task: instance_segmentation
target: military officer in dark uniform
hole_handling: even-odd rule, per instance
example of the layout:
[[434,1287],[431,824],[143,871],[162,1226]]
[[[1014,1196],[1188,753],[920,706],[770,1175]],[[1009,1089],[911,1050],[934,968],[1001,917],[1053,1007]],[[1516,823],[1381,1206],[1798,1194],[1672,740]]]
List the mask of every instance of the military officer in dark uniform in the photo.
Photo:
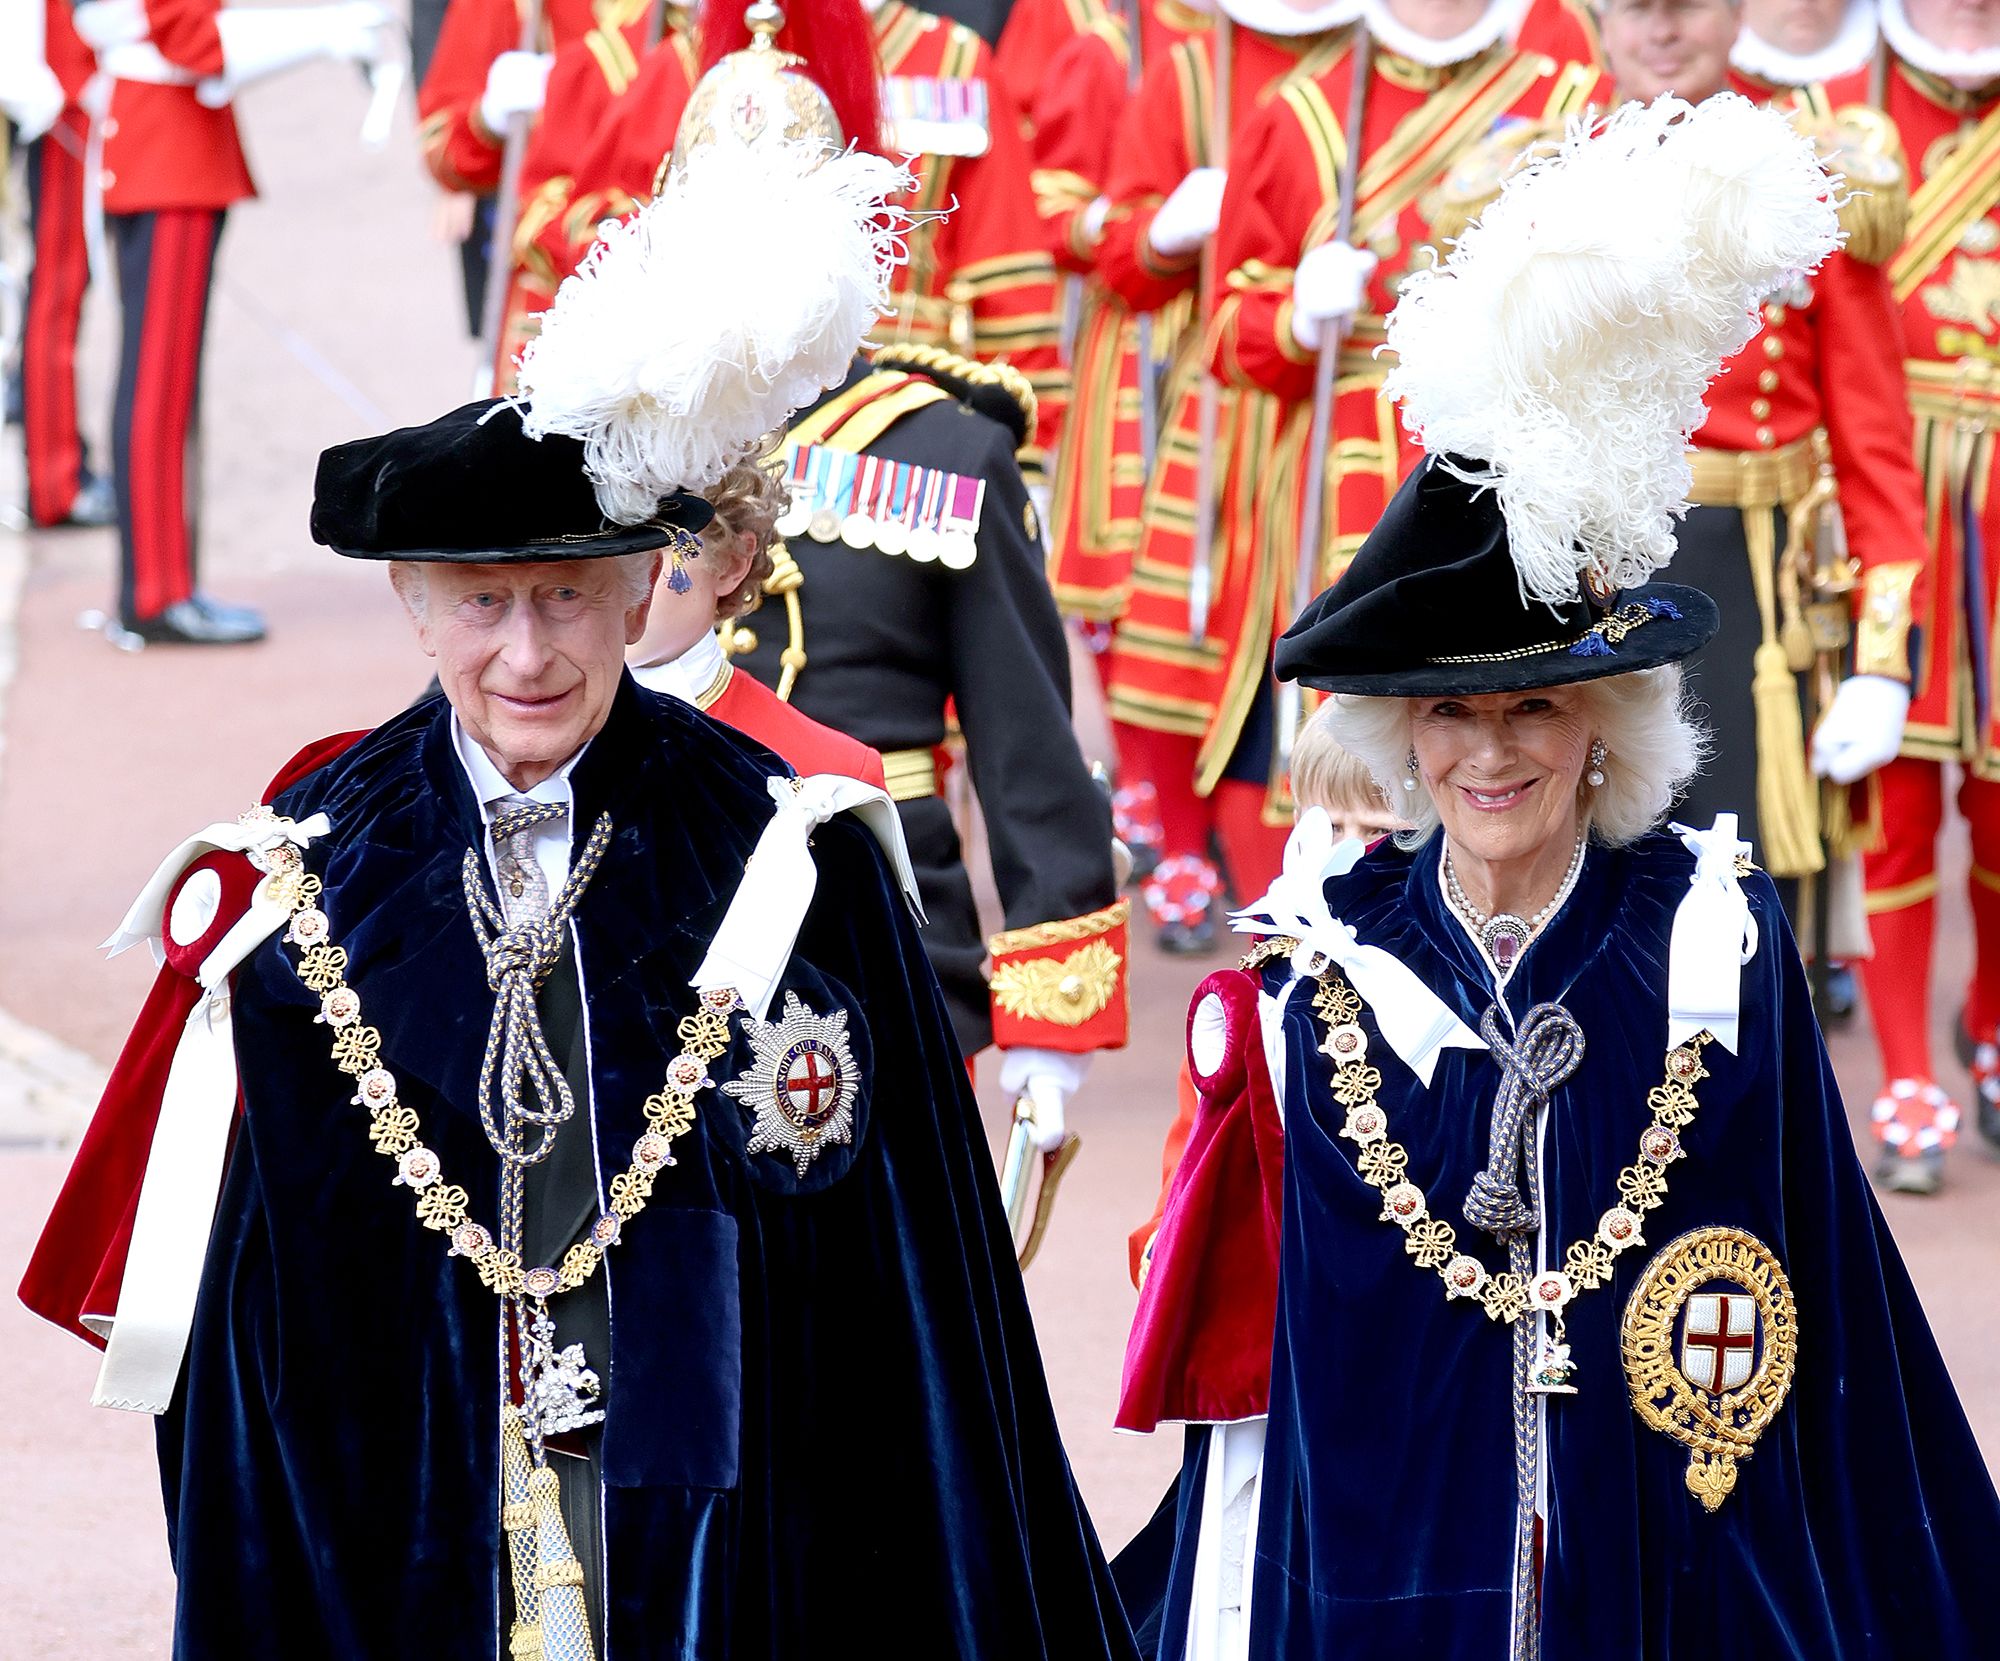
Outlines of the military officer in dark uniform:
[[[1022,375],[933,348],[897,346],[857,361],[847,382],[792,422],[786,452],[794,504],[780,522],[792,559],[781,559],[771,587],[786,598],[784,619],[768,604],[738,660],[810,716],[882,751],[930,922],[922,934],[968,1058],[992,1042],[1002,1049],[1001,1087],[1033,1098],[1043,1145],[1060,1136],[1063,1100],[1080,1083],[1088,1053],[1126,1041],[1127,903],[1117,900],[1108,805],[1090,777],[1070,726],[1070,680],[1063,630],[1045,578],[1040,528],[1015,456],[1034,431],[1034,394]],[[958,834],[940,790],[946,733],[955,717],[984,819],[1007,930],[983,940]]]

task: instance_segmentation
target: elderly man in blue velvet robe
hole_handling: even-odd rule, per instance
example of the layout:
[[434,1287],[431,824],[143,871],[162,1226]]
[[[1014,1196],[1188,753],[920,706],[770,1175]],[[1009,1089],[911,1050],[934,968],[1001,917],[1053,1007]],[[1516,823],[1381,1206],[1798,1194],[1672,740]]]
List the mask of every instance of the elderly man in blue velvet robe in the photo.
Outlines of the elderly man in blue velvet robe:
[[302,754],[259,810],[204,831],[164,864],[117,938],[157,942],[165,967],[23,1287],[50,1318],[109,1341],[98,1399],[156,1413],[178,1596],[174,1653],[184,1661],[346,1661],[374,1657],[787,1661],[814,1654],[1129,1661],[1133,1644],[1062,1450],[964,1064],[917,934],[896,812],[881,790],[838,776],[798,779],[770,752],[624,672],[659,576],[679,587],[711,510],[700,494],[814,383],[837,379],[881,301],[883,200],[903,175],[874,156],[816,148],[767,176],[703,149],[643,217],[554,311],[540,345],[557,354],[603,294],[637,305],[610,342],[679,330],[755,342],[767,318],[689,318],[674,310],[679,254],[761,193],[849,218],[861,250],[824,249],[830,271],[867,275],[858,297],[817,269],[787,277],[819,338],[773,381],[765,356],[732,370],[683,337],[644,363],[696,364],[735,427],[676,384],[559,422],[577,386],[623,383],[630,366],[589,354],[524,367],[566,393],[467,406],[426,425],[337,447],[322,458],[312,528],[341,555],[384,561],[443,691],[379,728]]

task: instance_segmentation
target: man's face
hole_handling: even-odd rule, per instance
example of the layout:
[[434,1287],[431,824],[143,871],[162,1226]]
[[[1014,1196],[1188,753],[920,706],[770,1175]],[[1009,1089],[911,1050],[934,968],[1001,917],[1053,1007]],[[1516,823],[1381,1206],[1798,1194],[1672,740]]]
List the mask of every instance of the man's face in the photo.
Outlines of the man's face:
[[463,725],[517,789],[528,789],[554,772],[604,725],[622,670],[624,648],[643,634],[650,602],[650,582],[635,604],[630,599],[630,577],[621,560],[603,558],[549,563],[474,565],[427,563],[419,567],[417,605],[406,595],[422,648],[436,660],[441,686]]
[[1917,32],[1936,45],[1950,50],[1974,52],[2000,46],[2000,0],[1906,0],[1906,16]]
[[1848,11],[1848,0],[1744,0],[1743,21],[1758,37],[1785,52],[1797,56],[1808,56],[1832,44]]
[[1697,104],[1726,86],[1729,54],[1738,33],[1739,11],[1727,0],[1608,0],[1602,13],[1602,37],[1606,60],[1622,96],[1645,103],[1668,92]]

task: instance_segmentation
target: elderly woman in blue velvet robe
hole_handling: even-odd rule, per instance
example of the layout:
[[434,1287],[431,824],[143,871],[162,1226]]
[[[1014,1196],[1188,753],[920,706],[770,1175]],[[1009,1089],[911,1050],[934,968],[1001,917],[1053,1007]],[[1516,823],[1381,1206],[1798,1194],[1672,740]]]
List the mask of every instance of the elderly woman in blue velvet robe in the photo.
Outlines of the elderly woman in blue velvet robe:
[[[1309,605],[1277,646],[1277,671],[1330,695],[1322,718],[1415,827],[1361,856],[1296,839],[1284,878],[1238,922],[1266,938],[1240,970],[1212,977],[1190,1019],[1190,1068],[1203,1092],[1189,1149],[1227,1149],[1238,1117],[1268,1174],[1259,1103],[1282,1105],[1281,1203],[1228,1202],[1216,1159],[1175,1179],[1128,1354],[1123,1424],[1191,1423],[1158,1649],[1163,1661],[1377,1661],[1968,1661],[2000,1655],[2000,1612],[1985,1585],[2000,1554],[2000,1504],[1858,1160],[1781,906],[1726,815],[1695,829],[1664,824],[1705,743],[1684,709],[1679,664],[1718,628],[1708,596],[1653,579],[1680,495],[1687,415],[1755,295],[1829,245],[1825,180],[1789,134],[1736,100],[1631,113],[1515,183],[1444,265],[1410,280],[1389,330],[1407,423],[1453,439],[1407,479],[1343,578]],[[1149,1288],[1202,1288],[1204,1264],[1276,1209],[1274,1327],[1254,1373],[1226,1321]],[[1621,201],[1661,193],[1621,250]],[[1745,179],[1761,183],[1760,218],[1736,219]],[[1600,380],[1569,380],[1595,352]]]

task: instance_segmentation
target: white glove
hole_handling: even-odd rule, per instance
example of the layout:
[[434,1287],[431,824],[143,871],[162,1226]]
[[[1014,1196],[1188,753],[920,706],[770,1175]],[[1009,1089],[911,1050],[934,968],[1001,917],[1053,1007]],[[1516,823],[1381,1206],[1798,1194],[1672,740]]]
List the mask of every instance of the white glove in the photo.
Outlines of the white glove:
[[1158,209],[1147,234],[1150,245],[1157,254],[1168,259],[1183,256],[1198,250],[1217,229],[1226,178],[1225,169],[1204,166],[1189,173],[1172,191]]
[[391,20],[385,9],[371,0],[344,0],[335,4],[281,8],[226,6],[216,14],[216,26],[221,37],[225,67],[223,75],[202,79],[196,87],[198,101],[210,108],[221,108],[251,84],[323,57],[370,64],[382,54],[382,32]]
[[1083,210],[1081,221],[1085,242],[1094,247],[1101,235],[1111,206],[1110,198],[1099,195]]
[[1909,685],[1889,677],[1857,673],[1842,681],[1828,710],[1817,725],[1811,741],[1811,762],[1814,773],[1838,784],[1850,784],[1881,767],[1898,754],[1911,700]]
[[1366,284],[1379,262],[1375,253],[1338,241],[1328,241],[1306,252],[1294,269],[1291,331],[1301,348],[1318,350],[1328,321],[1352,318],[1362,307]]
[[48,65],[37,57],[6,66],[0,73],[0,110],[16,127],[20,143],[31,143],[45,135],[60,115],[66,100],[60,83]]
[[1067,1098],[1080,1088],[1089,1068],[1091,1056],[1023,1047],[1002,1051],[1000,1078],[1001,1090],[1010,1097],[1028,1096],[1035,1109],[1029,1130],[1039,1150],[1051,1151],[1060,1146],[1066,1132],[1065,1110]]
[[514,50],[501,53],[490,67],[479,105],[480,118],[490,133],[504,134],[513,116],[534,114],[542,108],[553,55]]

